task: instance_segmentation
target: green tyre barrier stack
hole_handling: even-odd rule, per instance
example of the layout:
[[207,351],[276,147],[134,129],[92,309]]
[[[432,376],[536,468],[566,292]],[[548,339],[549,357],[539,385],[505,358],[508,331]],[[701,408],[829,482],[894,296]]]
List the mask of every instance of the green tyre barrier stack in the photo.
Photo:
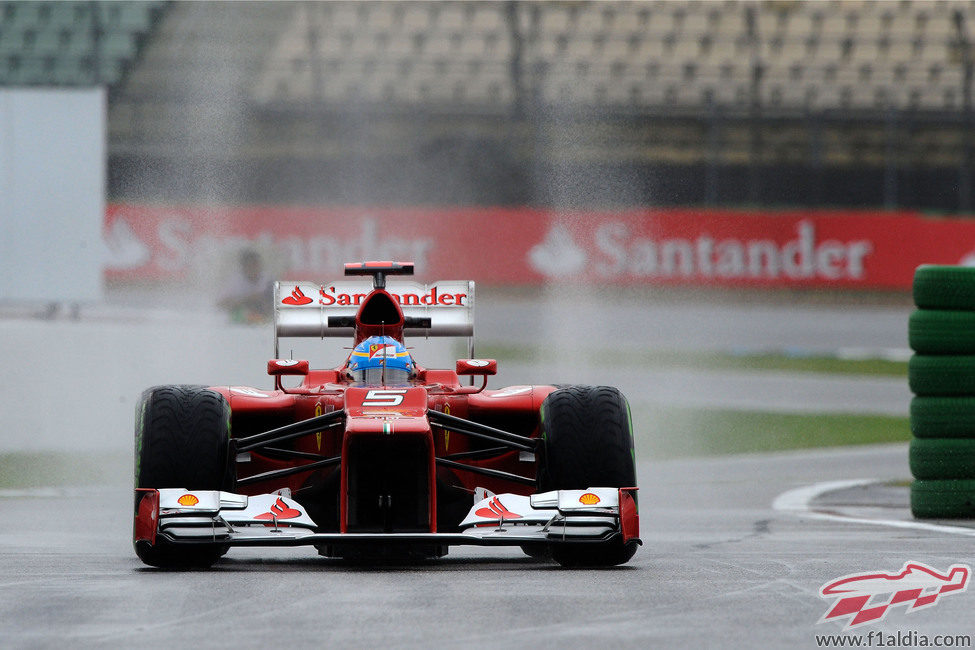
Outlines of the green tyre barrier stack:
[[908,368],[909,385],[915,396],[911,402],[910,419],[913,437],[909,449],[909,462],[914,481],[911,487],[911,511],[916,518],[929,519],[975,518],[975,267],[923,265],[915,271],[912,295],[917,309],[911,314],[909,324],[909,342],[914,354]]
[[916,269],[913,284],[913,294],[915,305],[921,309],[975,311],[975,273],[971,267],[957,266],[922,265]]
[[936,397],[914,396],[910,406],[910,415],[911,429],[915,438],[968,438],[975,439],[975,397],[960,396]]
[[968,396],[975,395],[975,356],[967,355],[955,355],[941,356],[914,354],[910,360],[908,370],[910,388],[915,395],[936,397],[945,396]]
[[975,480],[917,480],[912,484],[911,495],[911,509],[915,517],[926,519],[943,519],[964,518],[969,519],[975,517]]
[[909,459],[911,471],[915,479],[923,480],[964,479],[975,479],[975,439],[962,439],[916,438],[911,441],[909,452]]
[[931,355],[975,355],[975,311],[970,312],[917,309],[911,314],[909,322],[909,341],[912,349],[918,354]]

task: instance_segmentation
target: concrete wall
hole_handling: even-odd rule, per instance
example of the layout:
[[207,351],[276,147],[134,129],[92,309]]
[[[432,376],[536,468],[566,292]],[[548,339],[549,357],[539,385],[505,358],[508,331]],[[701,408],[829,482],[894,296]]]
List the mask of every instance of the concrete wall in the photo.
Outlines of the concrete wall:
[[106,94],[103,88],[73,90],[37,89],[0,89],[0,300],[86,302],[100,299],[102,295],[102,231],[105,211],[106,139]]

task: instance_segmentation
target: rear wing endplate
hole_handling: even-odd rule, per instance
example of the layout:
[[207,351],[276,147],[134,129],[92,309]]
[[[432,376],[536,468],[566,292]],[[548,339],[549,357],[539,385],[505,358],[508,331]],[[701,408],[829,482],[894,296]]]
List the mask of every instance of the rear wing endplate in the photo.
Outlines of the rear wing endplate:
[[[373,289],[372,280],[343,280],[321,284],[306,282],[276,282],[274,292],[275,357],[278,353],[278,339],[284,337],[342,337],[354,335],[354,320],[360,306]],[[471,281],[439,281],[429,284],[389,279],[385,288],[399,304],[405,318],[404,336],[435,336],[474,337],[474,295],[475,283]]]

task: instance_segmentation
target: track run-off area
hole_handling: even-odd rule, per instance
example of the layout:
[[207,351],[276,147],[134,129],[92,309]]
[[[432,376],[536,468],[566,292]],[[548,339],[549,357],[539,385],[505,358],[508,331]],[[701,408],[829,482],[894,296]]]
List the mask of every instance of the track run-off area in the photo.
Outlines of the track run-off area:
[[[773,507],[792,489],[865,475],[882,482],[906,476],[906,445],[898,445],[639,463],[643,547],[628,565],[604,570],[565,570],[525,558],[515,549],[455,548],[446,558],[418,565],[356,566],[317,557],[312,549],[234,549],[210,571],[166,572],[143,567],[130,550],[131,500],[126,485],[70,490],[3,491],[0,495],[0,617],[5,647],[272,647],[278,645],[345,647],[519,647],[588,648],[610,642],[616,647],[816,647],[816,635],[841,633],[837,623],[816,623],[833,603],[819,596],[819,587],[836,577],[864,571],[895,571],[910,560],[942,569],[971,558],[970,531],[888,525]],[[939,635],[971,634],[971,594],[962,593],[909,616],[902,606],[872,629]],[[896,504],[876,519],[903,517]]]
[[[638,452],[642,548],[628,565],[605,570],[566,570],[522,556],[517,549],[454,548],[446,558],[417,565],[351,565],[318,557],[313,549],[234,549],[210,571],[165,572],[144,567],[131,551],[131,482],[127,467],[105,464],[104,479],[87,486],[0,487],[0,646],[7,648],[88,647],[487,647],[577,648],[612,647],[817,647],[817,636],[911,633],[928,637],[975,634],[971,616],[975,593],[955,593],[918,612],[892,606],[883,622],[844,631],[840,622],[819,622],[835,601],[820,596],[820,587],[838,577],[861,572],[896,572],[907,562],[920,562],[943,571],[953,564],[972,563],[971,529],[948,524],[912,525],[907,508],[907,443],[695,458],[659,459]],[[644,368],[597,362],[600,349],[829,350],[845,349],[896,350],[906,348],[907,307],[831,308],[812,305],[644,304],[591,301],[571,308],[553,297],[495,298],[485,295],[478,306],[477,340],[494,345],[509,341],[566,352],[564,358],[546,367],[512,362],[491,385],[581,381],[619,385],[633,403],[684,400],[698,406],[735,407],[747,395],[750,407],[815,412],[866,412],[906,414],[909,395],[903,379],[863,380],[855,376],[768,375],[731,372]],[[79,321],[10,318],[0,321],[5,358],[20,358],[25,371],[4,379],[1,451],[130,454],[132,409],[141,390],[155,383],[229,383],[268,386],[261,372],[270,354],[270,332],[262,328],[222,326],[211,317],[136,314],[94,310]],[[331,344],[322,365],[332,364],[342,348]]]

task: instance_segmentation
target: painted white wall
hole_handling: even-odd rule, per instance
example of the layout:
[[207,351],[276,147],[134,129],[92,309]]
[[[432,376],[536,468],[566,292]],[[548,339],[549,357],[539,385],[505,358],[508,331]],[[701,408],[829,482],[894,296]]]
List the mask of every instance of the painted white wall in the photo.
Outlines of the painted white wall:
[[101,235],[105,211],[106,161],[106,94],[103,88],[70,89],[9,89],[0,89],[0,300],[90,302],[102,299],[102,250]]

